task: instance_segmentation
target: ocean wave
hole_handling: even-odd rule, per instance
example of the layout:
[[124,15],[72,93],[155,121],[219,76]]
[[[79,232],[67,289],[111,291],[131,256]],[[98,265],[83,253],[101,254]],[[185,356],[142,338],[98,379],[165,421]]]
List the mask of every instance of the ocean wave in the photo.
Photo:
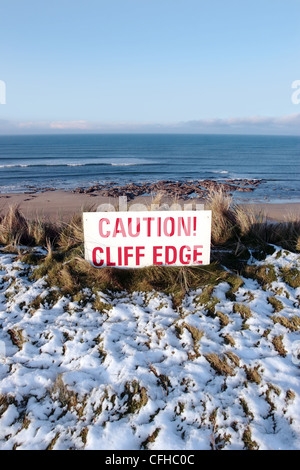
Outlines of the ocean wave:
[[70,162],[72,163],[65,162],[60,163],[42,163],[14,164],[0,164],[0,168],[15,168],[38,167],[66,167],[89,166],[134,166],[138,165],[155,164],[152,162],[129,163],[99,162],[82,163],[76,162]]
[[9,164],[7,165],[0,165],[0,168],[5,168],[20,167],[27,167],[31,165],[25,164]]
[[133,166],[140,165],[143,163],[110,163],[111,166]]

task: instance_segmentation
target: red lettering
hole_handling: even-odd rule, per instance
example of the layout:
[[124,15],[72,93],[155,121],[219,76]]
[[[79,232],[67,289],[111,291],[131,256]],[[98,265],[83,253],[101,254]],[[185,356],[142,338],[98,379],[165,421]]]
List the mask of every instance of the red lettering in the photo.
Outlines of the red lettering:
[[147,223],[147,236],[150,237],[151,235],[151,225],[152,221],[156,220],[153,218],[155,217],[147,217],[142,219],[144,220],[142,221],[146,221]]
[[189,236],[191,235],[191,217],[187,217],[187,221],[185,223],[184,217],[179,217],[178,220],[178,235],[181,236],[183,229],[184,235]]
[[161,235],[161,217],[158,217],[158,221],[157,234],[160,238]]
[[194,236],[196,236],[197,222],[197,217],[193,217],[193,228]]
[[198,259],[198,257],[202,256],[203,253],[198,251],[199,249],[203,249],[203,246],[201,245],[196,245],[194,246],[193,255],[193,263],[196,264],[201,264],[203,263],[202,259],[200,262]]
[[110,223],[109,219],[105,218],[101,218],[99,222],[99,231],[100,237],[105,238],[109,237],[110,235],[110,231],[109,231],[105,233],[103,231],[103,223],[105,223],[109,225]]
[[[165,236],[170,237],[174,235],[175,231],[175,221],[173,217],[167,217],[164,221],[163,229],[164,231]],[[170,231],[168,231],[168,222],[171,222],[171,227]]]
[[110,249],[108,246],[106,249],[106,266],[113,267],[111,266],[116,266],[116,263],[111,261],[110,254]]
[[[165,263],[166,265],[170,265],[175,263],[177,258],[177,251],[175,247],[173,246],[166,246],[165,251]],[[173,252],[173,257],[171,260],[170,256],[170,252]]]
[[154,246],[153,249],[153,264],[156,265],[161,265],[163,264],[162,261],[158,261],[158,257],[162,256],[162,253],[157,253],[159,252],[157,251],[162,249],[162,246]]
[[[185,245],[180,248],[179,255],[179,260],[181,264],[186,265],[190,264],[191,260],[191,258],[190,251],[191,251],[190,247]],[[187,251],[187,253],[183,253],[186,251]]]
[[122,266],[122,247],[118,247],[118,265],[121,266]]
[[136,249],[136,265],[139,266],[140,266],[140,258],[145,256],[145,254],[140,252],[143,250],[145,250],[145,247],[143,246],[137,246]]
[[128,252],[133,249],[132,245],[131,247],[126,246],[125,248],[124,246],[124,266],[128,266],[129,257],[133,257],[133,253]]
[[132,218],[129,218],[128,221],[128,235],[131,237],[137,237],[140,233],[140,218],[137,218],[136,221],[136,231],[134,234],[132,230],[133,221],[132,223]]
[[97,251],[99,251],[101,255],[102,254],[104,253],[103,249],[100,247],[95,247],[92,252],[92,261],[95,267],[101,267],[104,263],[103,259],[101,259],[98,263],[97,258]]
[[123,222],[121,218],[117,218],[116,220],[115,229],[114,227],[113,237],[116,237],[117,234],[121,233],[123,237],[126,237],[126,233]]

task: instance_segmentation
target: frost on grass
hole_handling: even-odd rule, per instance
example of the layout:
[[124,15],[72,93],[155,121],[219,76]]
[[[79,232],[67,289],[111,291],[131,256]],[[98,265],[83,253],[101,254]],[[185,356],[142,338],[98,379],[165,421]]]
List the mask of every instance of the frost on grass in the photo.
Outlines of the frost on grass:
[[180,306],[170,296],[157,292],[97,292],[85,288],[71,295],[72,280],[64,272],[65,288],[49,286],[45,279],[31,276],[31,264],[21,263],[17,256],[4,253],[0,257],[0,449],[276,449],[300,449],[300,365],[292,360],[293,344],[299,340],[300,287],[299,282],[300,255],[277,249],[260,262],[252,258],[241,277],[233,274],[219,280],[212,285],[201,286],[187,293]]

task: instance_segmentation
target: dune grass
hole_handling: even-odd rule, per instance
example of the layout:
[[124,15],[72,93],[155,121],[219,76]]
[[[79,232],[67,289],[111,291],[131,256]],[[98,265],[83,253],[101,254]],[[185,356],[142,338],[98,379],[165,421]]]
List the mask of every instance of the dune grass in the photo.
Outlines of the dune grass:
[[[230,286],[229,297],[234,301],[236,292],[243,282],[238,273],[257,278],[264,287],[274,280],[273,272],[267,267],[246,266],[251,251],[255,253],[255,257],[270,252],[270,243],[277,244],[296,253],[300,248],[300,220],[281,223],[269,223],[262,217],[258,217],[232,202],[232,198],[222,192],[211,191],[208,198],[208,207],[213,211],[212,224],[212,262],[211,266],[175,267],[150,266],[146,268],[121,270],[114,268],[95,269],[84,260],[82,214],[75,214],[68,223],[62,222],[52,223],[38,217],[28,222],[17,206],[7,208],[6,214],[0,215],[0,243],[6,251],[18,252],[21,260],[31,265],[37,265],[32,275],[36,278],[46,276],[49,286],[61,288],[63,294],[73,296],[85,287],[89,287],[93,292],[110,290],[145,291],[159,290],[171,295],[175,306],[180,304],[186,292],[191,289],[208,286],[212,287],[225,280]],[[298,283],[298,273],[282,273],[290,284]],[[48,255],[40,254],[29,248],[38,246],[46,248]],[[233,269],[235,273],[227,271],[223,266]]]

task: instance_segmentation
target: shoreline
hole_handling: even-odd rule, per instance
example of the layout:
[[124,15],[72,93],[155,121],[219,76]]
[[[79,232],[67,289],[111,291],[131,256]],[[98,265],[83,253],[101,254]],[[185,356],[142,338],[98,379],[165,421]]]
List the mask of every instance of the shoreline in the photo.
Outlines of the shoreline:
[[[69,191],[56,190],[52,191],[20,193],[0,193],[0,214],[4,214],[11,206],[17,206],[27,219],[32,219],[39,217],[54,221],[60,220],[65,221],[69,220],[73,215],[86,210],[95,210],[100,204],[110,204],[115,208],[119,208],[119,200],[118,196],[108,196],[102,195],[97,192],[86,192],[84,193]],[[241,202],[240,201],[239,205],[247,208],[257,214],[260,214],[272,221],[277,221],[300,220],[300,202],[286,202],[282,203],[262,202],[254,202],[250,200]],[[179,204],[183,207],[186,204],[201,204],[205,206],[206,202],[205,197],[188,198],[182,198],[175,195],[166,194],[161,197],[159,204]],[[129,204],[143,204],[148,208],[153,203],[157,202],[154,195],[142,195],[127,199]]]

